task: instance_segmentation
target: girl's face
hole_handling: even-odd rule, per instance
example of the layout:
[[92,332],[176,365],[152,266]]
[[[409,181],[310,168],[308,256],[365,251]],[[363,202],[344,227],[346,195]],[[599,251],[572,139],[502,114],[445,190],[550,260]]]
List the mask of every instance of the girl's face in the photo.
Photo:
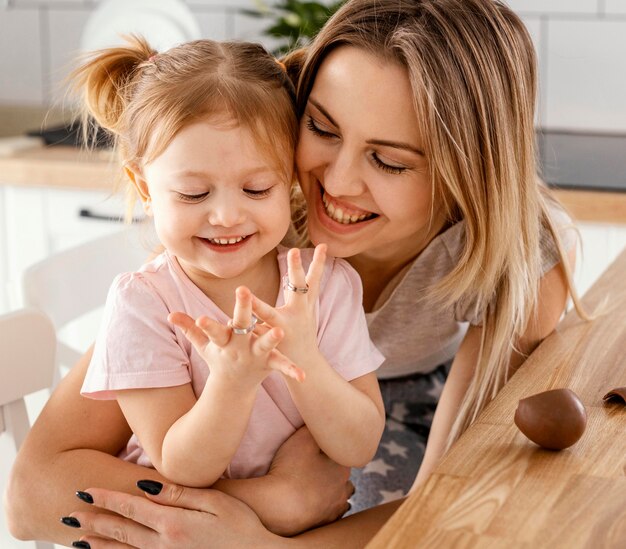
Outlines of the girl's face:
[[419,132],[407,71],[399,65],[383,61],[357,48],[345,46],[332,51],[323,62],[318,72],[302,119],[296,159],[299,179],[308,204],[308,227],[311,240],[315,243],[327,242],[330,254],[341,257],[361,256],[375,261],[409,260],[422,250],[442,226],[441,216],[432,202],[432,187],[422,137]]
[[202,288],[204,282],[214,278],[232,278],[261,265],[260,261],[275,249],[287,232],[290,221],[289,187],[284,178],[259,150],[249,129],[231,124],[213,124],[208,121],[199,121],[184,127],[174,138],[162,154],[144,167],[142,177],[134,176],[147,213],[154,217],[156,232],[163,246],[177,258],[182,268],[195,284]]

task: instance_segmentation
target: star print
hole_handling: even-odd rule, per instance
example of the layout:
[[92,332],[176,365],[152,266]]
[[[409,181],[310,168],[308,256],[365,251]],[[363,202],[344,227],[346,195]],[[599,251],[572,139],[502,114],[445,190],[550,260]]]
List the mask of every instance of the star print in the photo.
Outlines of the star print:
[[386,426],[387,430],[391,432],[396,431],[405,431],[406,429],[404,425],[392,419],[388,419],[386,422]]
[[386,477],[389,470],[394,470],[394,467],[388,464],[382,459],[379,458],[368,463],[363,470],[363,474],[368,473],[374,473],[379,474]]
[[440,397],[444,384],[440,381],[438,377],[432,376],[432,380],[433,386],[425,392],[435,400],[438,401]]
[[405,403],[394,403],[393,406],[392,411],[390,415],[395,419],[399,421],[403,421],[408,414],[408,410]]
[[380,503],[381,504],[389,502],[394,501],[401,498],[405,495],[402,489],[398,489],[400,490],[392,491],[381,490],[379,492],[383,499]]
[[397,444],[394,440],[390,441],[391,442],[381,444],[381,446],[385,447],[391,456],[400,456],[406,459],[407,457],[408,448]]

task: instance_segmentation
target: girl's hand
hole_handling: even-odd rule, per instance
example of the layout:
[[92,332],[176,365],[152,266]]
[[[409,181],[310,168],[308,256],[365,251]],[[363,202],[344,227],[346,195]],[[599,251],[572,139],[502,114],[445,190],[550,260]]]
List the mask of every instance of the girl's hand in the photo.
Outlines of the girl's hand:
[[[145,497],[93,487],[85,491],[93,497],[93,506],[118,513],[114,515],[97,512],[74,512],[71,516],[78,520],[81,529],[91,532],[79,539],[87,543],[93,549],[118,549],[132,547],[142,549],[203,549],[217,547],[282,547],[290,542],[267,531],[252,510],[239,500],[215,490],[197,489],[165,483],[158,494]],[[157,491],[162,484],[153,483]]]
[[[218,376],[230,382],[240,384],[245,381],[257,386],[274,369],[298,381],[304,380],[304,373],[275,348],[285,335],[281,328],[273,328],[260,335],[251,332],[246,334],[236,334],[230,326],[225,326],[205,316],[199,318],[195,321],[184,313],[178,312],[169,314],[168,320],[180,328],[197,351],[211,368],[211,376]],[[253,325],[252,312],[252,295],[247,287],[239,287],[236,291],[236,300],[232,323],[233,328],[247,328]]]
[[253,295],[252,308],[256,316],[274,329],[279,328],[284,332],[284,336],[279,345],[280,351],[297,365],[307,364],[307,360],[319,353],[317,339],[316,307],[319,294],[320,281],[323,273],[326,256],[326,244],[320,244],[315,249],[312,261],[306,274],[303,268],[299,249],[290,249],[287,256],[288,268],[288,281],[291,286],[290,290],[285,283],[284,291],[285,303],[282,307],[274,308]]

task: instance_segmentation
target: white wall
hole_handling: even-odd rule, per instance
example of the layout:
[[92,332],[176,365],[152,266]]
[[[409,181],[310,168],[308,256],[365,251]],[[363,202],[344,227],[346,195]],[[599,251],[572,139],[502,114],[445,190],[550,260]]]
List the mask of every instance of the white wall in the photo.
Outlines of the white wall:
[[[508,0],[509,5],[521,15],[535,40],[540,63],[540,98],[537,123],[546,128],[626,133],[626,0]],[[97,0],[0,0],[0,104],[51,105],[59,96],[59,84],[78,48],[81,33],[87,19],[97,5]],[[260,34],[266,23],[238,13],[241,7],[254,7],[254,0],[187,0],[204,36],[216,39],[233,38],[267,41]]]

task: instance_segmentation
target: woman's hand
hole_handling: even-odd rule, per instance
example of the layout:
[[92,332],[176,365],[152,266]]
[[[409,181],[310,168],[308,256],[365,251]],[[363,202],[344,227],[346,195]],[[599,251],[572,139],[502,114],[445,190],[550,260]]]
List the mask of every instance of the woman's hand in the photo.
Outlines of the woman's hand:
[[290,249],[287,256],[288,268],[288,280],[284,288],[285,304],[277,309],[253,296],[252,308],[256,316],[270,326],[281,328],[285,335],[279,345],[280,351],[294,363],[300,366],[307,363],[311,357],[319,353],[317,342],[317,332],[316,309],[319,293],[321,277],[323,273],[326,256],[326,244],[319,244],[316,249],[306,274],[301,261],[300,249]]
[[278,509],[283,517],[288,518],[288,529],[280,530],[280,534],[291,535],[336,520],[350,509],[348,499],[354,494],[354,487],[350,479],[350,468],[339,465],[323,453],[306,427],[302,427],[287,440],[278,450],[272,462],[268,475],[274,478],[282,488],[281,492],[282,496]]
[[169,314],[168,320],[180,328],[196,350],[211,367],[211,376],[218,376],[236,383],[248,382],[256,386],[273,370],[279,371],[285,375],[299,381],[304,378],[303,372],[275,348],[285,336],[282,328],[273,328],[260,335],[254,333],[238,334],[234,332],[233,328],[247,329],[254,326],[252,311],[252,295],[247,287],[239,287],[236,291],[236,300],[232,322],[232,326],[225,326],[205,316],[199,318],[195,321],[185,313],[179,312]]
[[147,498],[99,488],[92,488],[85,491],[92,497],[94,506],[117,513],[117,515],[106,514],[98,511],[76,512],[70,515],[80,523],[80,528],[91,532],[81,537],[79,541],[87,542],[92,549],[118,549],[130,547],[150,549],[201,549],[225,547],[290,547],[290,540],[279,537],[266,530],[252,510],[242,502],[218,491],[183,487],[176,485],[151,482],[152,492],[159,491],[154,495],[147,494]]

